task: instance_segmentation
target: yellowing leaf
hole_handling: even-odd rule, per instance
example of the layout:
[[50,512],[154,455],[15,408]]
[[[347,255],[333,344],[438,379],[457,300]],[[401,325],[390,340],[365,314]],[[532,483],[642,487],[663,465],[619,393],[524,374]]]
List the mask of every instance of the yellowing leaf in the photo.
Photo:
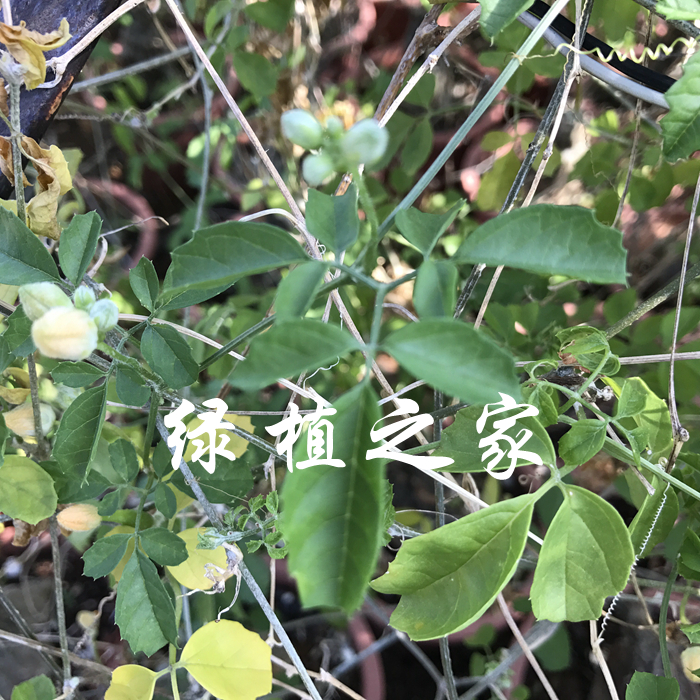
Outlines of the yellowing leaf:
[[214,696],[223,700],[251,700],[270,693],[272,676],[271,661],[271,649],[258,635],[245,629],[240,623],[222,619],[220,622],[210,622],[196,631],[185,646],[178,665],[185,667],[195,680]]
[[[35,196],[26,204],[27,224],[35,234],[58,240],[60,236],[60,228],[57,221],[58,199],[72,188],[72,182],[67,163],[60,149],[53,144],[49,149],[42,149],[34,139],[22,136],[22,148],[24,153],[34,165],[38,173],[35,185]],[[0,170],[12,182],[14,178],[10,140],[0,136]],[[25,183],[29,184],[24,176]]]
[[[218,447],[222,434],[230,439],[226,444],[225,448],[233,453],[238,458],[245,452],[248,447],[248,441],[243,438],[236,435],[229,430],[223,429],[218,429],[216,433],[215,443]],[[249,432],[255,432],[250,416],[241,416],[229,413],[224,415],[222,420],[233,424]],[[184,461],[189,462],[197,448],[190,439],[184,454]],[[188,432],[201,426],[203,422],[200,418],[194,418],[186,424]]]
[[30,393],[30,389],[20,388],[15,388],[0,386],[0,397],[9,403],[15,405],[22,404],[26,400]]
[[153,695],[156,680],[160,674],[138,665],[123,665],[113,671],[110,685],[105,693],[105,700],[150,700]]
[[32,90],[46,81],[46,64],[44,53],[62,46],[71,38],[68,21],[64,18],[61,22],[58,30],[46,34],[26,29],[26,22],[21,21],[19,26],[9,26],[0,22],[0,42],[4,44],[11,55],[24,68],[24,78],[27,89]]
[[204,528],[191,528],[177,534],[185,543],[188,553],[188,557],[182,564],[167,567],[169,571],[178,582],[187,588],[207,590],[213,587],[213,581],[204,577],[206,564],[211,563],[225,570],[227,564],[226,553],[223,547],[212,550],[202,549],[196,549],[198,541],[198,534],[204,531]]

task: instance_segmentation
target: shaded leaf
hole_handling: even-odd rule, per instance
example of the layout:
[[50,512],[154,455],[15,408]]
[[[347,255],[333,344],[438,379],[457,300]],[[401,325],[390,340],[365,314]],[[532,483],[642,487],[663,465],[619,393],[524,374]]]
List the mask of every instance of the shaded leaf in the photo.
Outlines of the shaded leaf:
[[114,469],[125,483],[131,482],[137,475],[140,469],[138,459],[135,448],[131,442],[125,439],[118,439],[109,445],[108,449],[111,462]]
[[148,324],[143,332],[141,340],[141,350],[144,358],[152,369],[167,382],[172,389],[180,389],[195,382],[198,376],[198,365],[193,358],[190,347],[181,335],[173,328],[162,324],[154,325]]
[[18,684],[12,689],[11,700],[53,700],[56,696],[54,685],[48,677],[44,675],[40,675]]
[[465,200],[459,200],[453,207],[444,214],[438,215],[423,212],[413,207],[397,212],[395,222],[401,234],[427,258],[440,237],[445,233],[465,204]]
[[141,304],[152,313],[155,308],[155,303],[159,293],[159,282],[158,277],[152,262],[147,257],[142,257],[136,266],[129,271],[129,282],[132,289]]
[[86,386],[105,376],[104,372],[96,367],[85,362],[75,362],[68,361],[61,362],[50,372],[56,383],[62,384],[73,388]]
[[318,261],[309,261],[298,266],[289,272],[287,276],[279,283],[274,305],[277,323],[303,317],[314,302],[317,293],[322,286],[327,267]]
[[452,317],[454,312],[457,298],[457,289],[458,271],[455,265],[448,261],[436,261],[427,258],[419,267],[413,294],[413,302],[416,310],[421,318],[438,317]]
[[559,455],[564,461],[566,465],[582,465],[598,453],[603,447],[606,434],[607,422],[596,419],[579,419],[559,441]]
[[328,248],[337,254],[350,248],[359,235],[360,223],[358,215],[358,191],[354,182],[345,194],[340,196],[326,195],[315,189],[310,189],[308,195],[308,201],[305,214],[307,227],[310,233]]
[[139,540],[143,549],[148,556],[157,563],[164,566],[176,566],[184,561],[188,558],[188,554],[186,546],[182,539],[169,530],[163,527],[155,527],[144,530],[139,533]]
[[700,55],[694,53],[688,60],[683,68],[683,74],[680,79],[675,82],[665,94],[669,107],[669,111],[660,122],[664,139],[663,144],[663,153],[665,158],[670,161],[675,161],[681,158],[687,158],[700,148]]
[[100,538],[83,554],[84,566],[83,574],[96,579],[105,576],[112,572],[122,560],[126,552],[129,542],[133,540],[133,534],[118,533],[110,536]]
[[678,700],[680,696],[680,690],[678,682],[675,678],[667,678],[649,673],[635,671],[627,688],[625,696],[625,700]]
[[22,520],[30,524],[34,524],[54,514],[57,504],[57,497],[52,478],[37,463],[26,457],[17,455],[6,455],[0,470],[0,511],[13,518]]
[[452,258],[457,262],[481,263],[494,266],[503,265],[540,274],[552,275],[557,274],[600,284],[615,283],[626,284],[626,252],[622,246],[622,233],[598,222],[591,211],[580,207],[543,204],[514,210],[490,220],[471,233]]
[[95,253],[102,225],[102,221],[97,212],[93,211],[86,214],[76,214],[71,220],[70,224],[61,234],[58,252],[59,260],[63,273],[73,284],[78,285],[86,272]]

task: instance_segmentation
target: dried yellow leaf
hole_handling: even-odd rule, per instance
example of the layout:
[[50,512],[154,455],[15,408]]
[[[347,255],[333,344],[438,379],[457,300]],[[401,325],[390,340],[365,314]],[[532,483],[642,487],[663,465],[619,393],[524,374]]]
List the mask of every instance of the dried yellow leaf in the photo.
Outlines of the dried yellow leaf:
[[15,405],[23,404],[30,394],[30,389],[7,387],[0,385],[0,397],[10,404]]
[[64,17],[60,24],[58,30],[46,34],[26,29],[26,23],[22,20],[18,26],[9,26],[0,22],[0,42],[4,44],[11,55],[24,68],[24,78],[27,89],[31,90],[42,84],[46,78],[46,63],[44,52],[50,51],[63,45],[71,38],[68,21]]
[[[67,163],[60,149],[53,144],[49,149],[42,149],[34,139],[22,136],[22,148],[25,154],[32,162],[38,173],[35,189],[35,195],[27,204],[26,210],[29,228],[36,234],[58,240],[60,236],[60,228],[57,220],[58,198],[72,188],[72,182]],[[12,161],[11,144],[9,139],[0,136],[0,170],[11,182],[15,179]],[[27,185],[28,181],[24,178]]]

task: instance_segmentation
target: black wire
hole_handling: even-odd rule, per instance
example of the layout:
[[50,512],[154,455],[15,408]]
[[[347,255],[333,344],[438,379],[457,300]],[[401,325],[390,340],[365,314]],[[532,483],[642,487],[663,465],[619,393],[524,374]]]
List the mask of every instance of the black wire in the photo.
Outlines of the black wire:
[[[607,63],[632,79],[656,91],[665,93],[676,81],[670,77],[627,59],[621,59],[615,53]],[[550,25],[555,31],[570,41],[574,38],[575,27],[574,23],[559,14]],[[589,51],[598,47],[606,58],[613,50],[608,44],[587,33],[586,34],[582,46],[582,51]],[[526,11],[540,20],[551,7],[541,0],[534,0],[533,5]]]

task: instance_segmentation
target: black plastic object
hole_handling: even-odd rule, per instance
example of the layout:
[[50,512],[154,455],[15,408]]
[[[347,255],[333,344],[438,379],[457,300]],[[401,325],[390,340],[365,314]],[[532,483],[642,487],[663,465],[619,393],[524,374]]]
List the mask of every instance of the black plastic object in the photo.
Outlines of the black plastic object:
[[[123,0],[12,0],[13,24],[17,24],[24,19],[28,29],[45,33],[57,30],[63,17],[68,20],[71,39],[61,47],[45,54],[47,59],[62,55],[78,43],[86,34],[120,5]],[[73,59],[67,67],[62,79],[58,85],[49,89],[38,88],[28,91],[23,88],[20,97],[22,133],[37,140],[41,139],[95,45],[94,41],[88,48]],[[7,199],[15,187],[0,174],[0,198]],[[7,126],[0,119],[0,134],[6,136],[10,135]],[[52,72],[48,70],[47,81],[53,80]]]

